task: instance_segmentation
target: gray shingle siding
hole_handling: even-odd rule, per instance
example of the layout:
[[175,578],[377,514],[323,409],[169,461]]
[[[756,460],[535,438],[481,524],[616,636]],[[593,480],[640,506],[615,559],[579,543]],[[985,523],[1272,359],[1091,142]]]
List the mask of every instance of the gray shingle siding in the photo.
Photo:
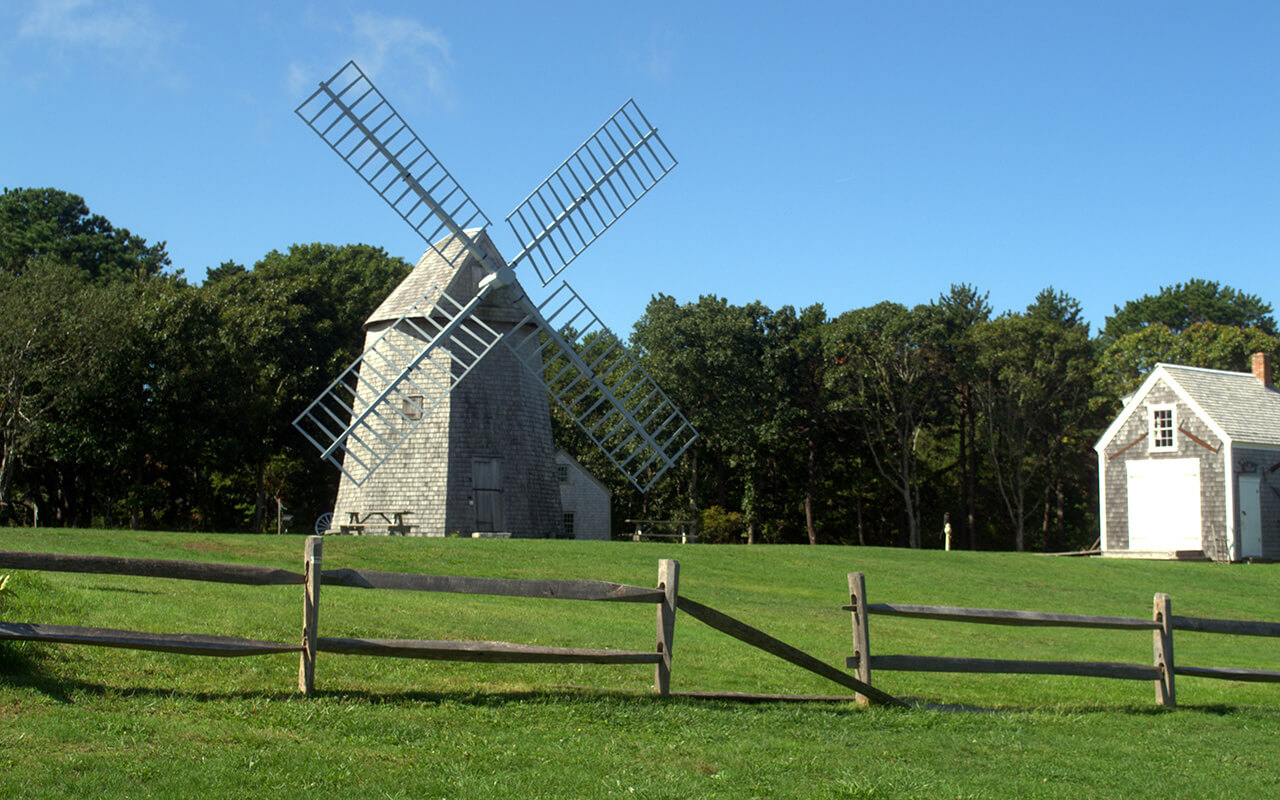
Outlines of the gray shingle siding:
[[605,540],[611,539],[611,492],[572,458],[562,451],[556,451],[556,463],[565,466],[567,480],[560,484],[562,511],[574,513],[574,538]]
[[[1280,559],[1280,448],[1243,447],[1237,446],[1233,451],[1233,478],[1245,472],[1244,466],[1251,463],[1255,471],[1247,474],[1256,474],[1259,478],[1259,501],[1261,516],[1260,520],[1262,539],[1263,557],[1267,559]],[[1234,480],[1236,499],[1233,524],[1239,531],[1240,525],[1239,484]],[[1272,473],[1272,467],[1276,467],[1278,471]]]
[[[1130,547],[1126,466],[1134,461],[1168,458],[1196,458],[1200,468],[1201,543],[1206,557],[1220,561],[1244,557],[1240,531],[1240,474],[1258,475],[1262,557],[1280,559],[1280,475],[1272,472],[1273,467],[1280,471],[1280,392],[1251,374],[1160,364],[1098,443],[1103,510],[1107,551],[1124,551]],[[1137,441],[1147,430],[1150,405],[1174,404],[1176,450],[1151,452],[1148,439]]]
[[[556,479],[547,392],[541,381],[527,371],[509,348],[499,342],[420,424],[402,445],[359,487],[343,475],[334,511],[334,528],[348,524],[351,512],[407,512],[413,535],[469,534],[478,528],[472,468],[476,459],[497,459],[501,478],[502,529],[520,537],[554,537],[564,528]],[[367,345],[432,287],[445,288],[460,304],[469,300],[485,271],[472,259],[455,271],[430,249],[411,273],[367,321]],[[493,292],[476,314],[497,331],[509,331],[524,313],[515,303],[518,284]],[[482,231],[476,239],[498,265],[502,260]],[[446,375],[429,361],[422,366],[444,384]],[[365,532],[384,533],[387,527],[374,523]],[[397,342],[406,354],[414,352],[407,341]],[[404,338],[397,330],[387,335]]]
[[[1104,466],[1103,470],[1107,540],[1106,550],[1127,550],[1129,545],[1127,465],[1129,461],[1180,458],[1197,458],[1200,466],[1201,541],[1207,557],[1226,559],[1225,496],[1223,485],[1223,458],[1222,443],[1205,422],[1162,380],[1151,388],[1104,449]],[[1176,449],[1168,452],[1149,452],[1149,438],[1136,441],[1148,431],[1148,410],[1151,405],[1174,404],[1175,427],[1184,429],[1216,449],[1216,453],[1196,442],[1181,430],[1175,430]]]

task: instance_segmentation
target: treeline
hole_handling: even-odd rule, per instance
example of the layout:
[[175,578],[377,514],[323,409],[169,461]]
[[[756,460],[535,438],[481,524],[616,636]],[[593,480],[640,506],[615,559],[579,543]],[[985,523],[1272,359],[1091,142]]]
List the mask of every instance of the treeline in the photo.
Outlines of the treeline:
[[279,499],[300,522],[331,506],[337,478],[290,425],[300,410],[358,355],[364,342],[360,324],[370,311],[409,271],[410,265],[370,246],[299,245],[266,254],[251,270],[230,262],[216,267],[198,287],[171,270],[164,243],[152,245],[90,212],[80,197],[52,189],[17,189],[0,196],[0,503],[5,521],[48,525],[213,530],[274,530]]
[[[887,302],[830,316],[822,306],[772,309],[759,302],[738,306],[713,296],[682,304],[667,295],[655,296],[629,336],[643,363],[703,435],[648,496],[635,491],[565,419],[553,414],[557,442],[614,489],[615,528],[628,518],[697,519],[704,538],[726,541],[853,543],[938,547],[949,516],[954,548],[1064,549],[1087,545],[1096,537],[1096,462],[1091,446],[1129,392],[1158,361],[1245,370],[1251,352],[1280,350],[1271,308],[1257,297],[1209,281],[1193,280],[1126,303],[1094,337],[1074,298],[1046,288],[1021,312],[995,314],[981,290],[961,283],[915,309]],[[196,286],[172,269],[164,243],[151,244],[89,211],[82,198],[55,189],[15,189],[0,195],[0,514],[6,522],[54,525],[213,530],[274,530],[278,502],[304,531],[332,503],[338,476],[291,427],[291,420],[361,351],[363,320],[409,271],[411,265],[370,246],[299,245],[267,254],[250,269],[226,262]]]
[[658,493],[646,501],[615,484],[615,499],[632,515],[662,513],[699,520],[705,539],[941,547],[948,520],[954,548],[1059,550],[1086,547],[1098,536],[1096,458],[1092,446],[1130,393],[1160,360],[1219,369],[1248,370],[1251,353],[1280,349],[1270,307],[1258,298],[1210,281],[1192,280],[1125,303],[1093,337],[1076,300],[1050,287],[1043,290],[1021,311],[995,314],[985,294],[971,285],[953,285],[932,302],[909,308],[889,301],[830,317],[822,307],[771,309],[757,302],[739,307],[714,296],[683,304],[668,296],[654,297],[631,337],[652,374],[680,404],[703,435]]

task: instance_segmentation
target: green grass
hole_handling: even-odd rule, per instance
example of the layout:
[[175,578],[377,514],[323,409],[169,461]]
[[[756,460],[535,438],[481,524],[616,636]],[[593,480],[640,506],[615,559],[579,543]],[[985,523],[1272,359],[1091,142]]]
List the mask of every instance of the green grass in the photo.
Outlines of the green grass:
[[[1157,708],[1150,683],[1055,677],[881,673],[873,681],[889,692],[991,711],[965,712],[866,710],[849,703],[746,703],[651,697],[652,668],[462,664],[319,654],[316,698],[296,695],[297,656],[215,659],[99,648],[0,643],[0,797],[472,797],[804,797],[864,798],[1029,797],[1270,797],[1280,789],[1280,686],[1180,678],[1176,713]],[[653,586],[660,557],[681,561],[680,593],[738,617],[838,667],[851,651],[845,573],[864,571],[872,600],[1149,617],[1153,592],[1168,591],[1176,614],[1280,620],[1280,566],[1055,559],[1007,553],[938,553],[866,548],[684,546],[663,544],[343,538],[325,540],[324,566],[505,577],[581,577]],[[111,576],[20,572],[0,594],[0,619],[295,640],[301,624],[301,587],[249,587]],[[653,606],[365,591],[326,586],[321,599],[321,633],[328,636],[488,639],[563,646],[650,649],[655,635]],[[1151,662],[1151,634],[951,624],[872,617],[872,652]],[[0,548],[267,564],[301,570],[302,538],[290,537],[0,529]],[[674,650],[674,690],[838,694],[845,690],[679,615]],[[1178,664],[1280,668],[1280,641],[1180,633],[1175,638]]]

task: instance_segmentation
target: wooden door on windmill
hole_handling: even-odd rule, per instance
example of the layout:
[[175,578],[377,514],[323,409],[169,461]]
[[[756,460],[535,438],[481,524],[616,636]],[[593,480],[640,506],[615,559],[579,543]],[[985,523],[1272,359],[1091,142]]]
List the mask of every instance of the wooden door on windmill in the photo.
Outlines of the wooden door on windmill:
[[475,514],[475,531],[503,531],[501,464],[500,459],[473,459],[473,491]]

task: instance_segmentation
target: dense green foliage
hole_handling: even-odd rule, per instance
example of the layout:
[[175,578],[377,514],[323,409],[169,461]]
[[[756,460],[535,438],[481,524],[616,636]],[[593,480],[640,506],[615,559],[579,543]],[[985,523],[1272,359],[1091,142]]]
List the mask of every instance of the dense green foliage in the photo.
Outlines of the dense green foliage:
[[[1202,317],[1244,320],[1249,326],[1196,320],[1171,328],[1165,302],[1130,303],[1122,316],[1134,329],[1111,341],[1092,337],[1076,300],[1050,286],[1022,310],[993,317],[985,295],[971,285],[954,285],[933,302],[910,308],[889,301],[828,317],[823,307],[771,310],[760,302],[738,307],[712,296],[682,305],[665,295],[654,298],[632,338],[653,374],[704,435],[643,512],[652,517],[654,504],[675,517],[702,516],[722,539],[727,512],[743,515],[742,537],[752,541],[942,546],[944,524],[952,524],[953,546],[972,549],[1061,550],[1086,547],[1097,537],[1096,457],[1091,447],[1129,394],[1158,362],[1247,371],[1252,352],[1280,353],[1269,308],[1252,296],[1202,280],[1162,291],[1160,299],[1194,292]],[[641,516],[639,501],[614,479],[615,497],[624,512]]]
[[1113,316],[1107,317],[1100,338],[1108,345],[1124,336],[1154,325],[1161,325],[1178,334],[1199,323],[1211,323],[1240,328],[1256,328],[1273,337],[1277,332],[1271,306],[1256,295],[1250,294],[1203,279],[1193,279],[1185,283],[1161,288],[1156,295],[1145,295],[1116,308]]
[[[269,790],[286,797],[534,797],[891,798],[1270,797],[1280,788],[1280,686],[1179,677],[1177,711],[1160,711],[1150,682],[1038,676],[878,673],[872,680],[888,692],[972,709],[963,711],[861,709],[849,702],[758,703],[651,696],[652,668],[467,664],[321,654],[317,664],[318,697],[302,698],[296,692],[297,657],[203,658],[93,647],[0,643],[0,797],[240,797]],[[1280,573],[1275,566],[1047,558],[1017,553],[953,553],[841,547],[744,547],[550,541],[492,541],[335,537],[324,541],[325,566],[525,578],[581,577],[653,585],[659,557],[681,561],[681,594],[737,616],[837,667],[850,651],[845,572],[863,571],[872,602],[929,603],[1146,617],[1155,591],[1172,594],[1174,614],[1275,620]],[[296,640],[300,615],[301,587],[254,587],[99,575],[19,572],[0,591],[0,617],[9,620]],[[651,606],[323,588],[320,620],[323,635],[487,639],[566,646],[649,649],[654,644]],[[872,616],[872,652],[1150,663],[1149,632],[983,626]],[[296,537],[0,529],[0,549],[93,553],[300,567],[302,540]],[[844,695],[842,688],[750,648],[677,613],[672,689]],[[1176,659],[1182,665],[1267,667],[1277,660],[1275,640],[1178,633]]]
[[[615,529],[627,518],[698,520],[717,540],[941,546],[944,520],[950,518],[955,546],[973,549],[1064,549],[1087,546],[1096,538],[1096,479],[1092,443],[1127,394],[1158,361],[1246,370],[1251,352],[1280,352],[1270,307],[1254,295],[1195,278],[1117,307],[1101,336],[1091,337],[1076,300],[1049,287],[1021,311],[995,315],[981,290],[961,283],[914,309],[889,301],[832,314],[824,306],[771,308],[759,301],[737,306],[713,295],[682,303],[667,294],[654,297],[629,337],[642,362],[702,436],[650,494],[639,494],[565,417],[553,413],[555,440],[614,489]],[[212,269],[198,287],[171,271],[166,249],[90,213],[83,199],[55,189],[14,189],[0,195],[0,520],[64,525],[203,530],[272,530],[278,502],[305,528],[332,504],[337,478],[289,423],[361,351],[363,319],[409,270],[408,264],[368,245],[300,244],[264,255],[251,269],[229,262]]]
[[363,317],[408,273],[409,265],[369,246],[300,245],[266,254],[251,271],[230,263],[212,270],[201,287],[159,269],[170,262],[162,244],[154,246],[90,213],[80,197],[47,189],[7,191],[0,199],[0,439],[0,517],[43,524],[178,528],[202,530],[258,530],[274,528],[277,497],[298,517],[312,519],[331,503],[337,480],[292,430],[290,420],[361,352]]

